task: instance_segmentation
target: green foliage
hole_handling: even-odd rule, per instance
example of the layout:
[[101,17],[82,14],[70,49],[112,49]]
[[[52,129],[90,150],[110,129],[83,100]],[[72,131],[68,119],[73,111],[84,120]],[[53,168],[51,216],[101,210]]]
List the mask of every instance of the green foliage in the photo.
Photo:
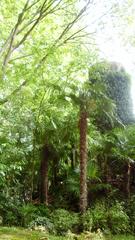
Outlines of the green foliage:
[[81,220],[83,226],[83,230],[87,231],[91,231],[93,227],[93,216],[90,209],[89,209],[82,215]]
[[[78,138],[77,119],[78,107],[73,105],[72,101],[66,96],[70,93],[74,93],[74,89],[83,85],[80,79],[86,80],[88,66],[95,53],[90,56],[80,43],[81,39],[80,37],[81,31],[79,31],[79,37],[76,43],[77,37],[74,33],[81,27],[70,23],[76,18],[79,11],[75,0],[71,1],[57,1],[47,1],[33,1],[33,3],[28,2],[29,6],[23,16],[22,20],[16,25],[18,19],[20,21],[26,0],[15,3],[15,0],[6,2],[2,1],[0,4],[1,26],[0,52],[1,56],[0,61],[0,76],[3,80],[0,85],[0,113],[1,117],[0,122],[1,127],[0,132],[0,183],[1,189],[8,192],[6,197],[10,198],[14,195],[19,195],[21,204],[31,201],[33,192],[37,191],[39,176],[40,154],[42,146],[47,142],[52,145],[57,152],[59,162],[58,167],[60,170],[59,176],[63,169],[62,167],[69,158],[71,143],[77,144]],[[41,9],[45,16],[39,20],[37,26],[33,25],[32,31],[28,31],[36,20]],[[51,183],[53,178],[52,174],[53,167],[49,166],[49,179]],[[4,60],[10,51],[10,46],[13,50],[4,66]],[[75,41],[69,41],[70,35],[75,37]],[[18,45],[22,38],[25,41]],[[18,29],[14,32],[16,26]],[[45,57],[45,61],[41,61]]]
[[128,203],[126,211],[129,217],[130,222],[130,226],[131,232],[133,232],[134,234],[135,230],[135,196],[133,195],[132,195],[129,202]]
[[43,227],[46,232],[50,232],[50,233],[54,234],[55,232],[54,224],[52,222],[50,218],[46,217],[40,217],[42,216],[38,217],[34,220],[35,221],[30,222],[29,227],[30,228],[35,230],[39,228],[37,227]]
[[[94,87],[98,84],[106,85],[105,86],[105,90],[106,96],[108,100],[104,98],[103,102],[103,106],[104,106],[102,111],[98,111],[96,121],[97,125],[103,130],[110,129],[116,125],[122,125],[122,123],[126,124],[130,124],[133,123],[134,119],[133,111],[133,107],[131,95],[131,82],[130,77],[126,72],[124,68],[120,64],[113,62],[107,62],[103,62],[97,63],[90,68],[89,73],[89,77],[90,83],[92,83]],[[99,106],[101,106],[100,103]]]
[[19,198],[17,198],[17,196],[10,198],[6,198],[6,196],[5,195],[1,195],[0,208],[0,212],[3,219],[3,223],[4,225],[8,225],[10,226],[14,225],[18,226],[21,225],[21,212],[20,214],[19,210],[21,203]]
[[116,202],[112,207],[111,206],[108,212],[108,225],[112,233],[117,234],[121,233],[125,233],[130,232],[129,218],[123,206],[123,203]]
[[51,209],[44,204],[40,204],[36,206],[37,212],[39,216],[43,217],[47,216],[45,217],[49,217],[51,212]]
[[98,166],[96,162],[90,160],[88,163],[87,170],[87,175],[90,180],[95,180],[93,179],[99,180],[99,170]]
[[83,225],[84,229],[89,231],[91,230],[95,230],[100,229],[104,231],[104,232],[109,231],[116,234],[121,233],[126,233],[130,231],[129,220],[129,218],[123,206],[123,203],[115,202],[112,206],[108,206],[105,202],[101,203],[94,204],[96,205],[95,206],[87,210],[82,219],[83,219]]
[[[106,203],[96,203],[94,207],[88,210],[88,215],[91,215],[92,221],[92,225],[91,229],[94,230],[95,230],[99,229],[104,230],[108,229],[107,222],[107,210],[105,204]],[[87,221],[88,217],[87,219],[86,217],[86,223]]]
[[75,200],[79,199],[80,190],[79,187],[79,168],[76,168],[76,169],[68,171],[68,175],[66,180],[64,181],[65,183],[65,188],[66,192],[65,194],[67,193],[68,195],[72,195],[72,199],[74,195],[75,198],[77,199]]
[[1,215],[3,218],[3,224],[9,225],[12,226],[12,225],[17,226],[27,227],[31,225],[31,224],[34,225],[34,220],[36,225],[36,222],[38,226],[38,222],[42,221],[42,217],[43,218],[47,219],[50,215],[50,210],[46,207],[42,205],[36,206],[32,204],[24,204],[22,205],[20,201],[19,203],[12,201],[14,202],[9,201],[6,203],[2,205],[0,205],[0,209]]
[[[10,211],[12,210],[8,211],[7,211],[5,216],[4,217],[4,222],[3,220],[4,225],[15,226],[19,226],[20,224],[18,216],[17,218],[17,213],[14,211]],[[16,210],[18,211],[17,208]]]
[[[47,220],[48,222],[48,226],[49,224],[49,219],[50,213],[50,209],[48,208],[44,205],[40,205],[38,207],[38,205],[36,206],[32,204],[26,204],[22,205],[19,209],[19,212],[21,216],[21,224],[23,227],[27,227],[32,225],[33,227],[34,223],[36,225],[40,225],[41,222],[44,222],[44,226],[46,224],[47,226]],[[50,223],[50,228],[51,226],[51,221]],[[49,229],[49,226],[48,227]]]
[[20,211],[22,219],[22,226],[27,227],[31,221],[35,219],[37,215],[38,214],[37,209],[33,204],[26,204],[28,205],[23,205],[20,209]]
[[135,155],[134,147],[135,137],[134,130],[135,126],[133,125],[129,126],[124,129],[122,129],[116,128],[113,132],[112,137],[114,146],[113,146],[112,150],[112,154],[113,154],[119,158],[119,160],[124,161],[124,160],[128,162],[128,161],[132,163]]
[[[50,213],[50,209],[42,205],[37,206],[28,203],[33,201],[38,202],[40,193],[39,187],[41,151],[45,143],[51,146],[51,156],[49,160],[48,172],[49,204],[63,208],[77,210],[80,191],[79,182],[79,153],[78,113],[79,105],[84,105],[90,115],[88,122],[88,163],[87,176],[93,194],[95,189],[102,191],[111,189],[111,185],[101,180],[107,176],[101,165],[111,162],[112,158],[118,161],[113,170],[127,161],[133,161],[135,157],[134,144],[135,140],[134,127],[123,130],[117,129],[112,133],[103,134],[97,130],[102,120],[102,115],[106,114],[112,126],[113,125],[115,102],[118,107],[118,115],[122,116],[122,120],[128,117],[127,112],[131,100],[127,101],[130,84],[129,77],[122,68],[119,70],[115,64],[94,64],[97,60],[97,51],[93,44],[88,44],[89,42],[94,43],[94,35],[89,35],[85,32],[81,22],[75,22],[82,19],[83,10],[79,13],[77,0],[50,1],[27,1],[28,5],[24,7],[26,0],[17,1],[1,0],[0,5],[1,36],[0,43],[0,134],[0,215],[3,219],[3,225],[17,225],[26,227],[43,226],[47,231],[59,234],[65,234],[69,229],[73,231],[80,227],[80,223],[78,215],[63,209],[58,209]],[[121,204],[117,203],[108,209],[107,205],[98,203],[86,212],[82,219],[84,230],[109,229],[113,232],[126,232],[128,228],[128,218]],[[129,211],[131,229],[135,232],[134,221],[134,208],[132,204]],[[91,82],[86,81],[88,77],[88,67],[92,65],[90,74]],[[98,181],[98,185],[92,186],[94,181]],[[96,115],[99,121],[96,128]],[[95,5],[91,5],[92,13]],[[84,46],[89,45],[89,51]],[[122,88],[122,97],[119,93]],[[110,101],[110,96],[114,101]],[[106,126],[106,121],[102,123]],[[37,25],[32,25],[37,22]]]
[[134,118],[133,113],[133,109],[131,95],[131,81],[129,75],[128,75],[123,67],[114,63],[110,65],[110,70],[107,74],[106,79],[107,84],[109,89],[108,88],[109,95],[116,103],[117,108],[117,112],[118,116],[123,123],[126,124],[132,123]]
[[41,206],[35,206],[31,204],[24,205],[21,207],[15,208],[15,206],[12,206],[12,209],[8,208],[3,216],[3,220],[4,224],[10,225],[19,225],[32,228],[33,229],[38,229],[38,227],[42,227],[46,231],[51,233],[55,233],[55,232],[59,235],[63,235],[69,231],[75,232],[79,230],[82,225],[84,231],[96,231],[100,229],[105,232],[110,231],[115,234],[122,233],[130,232],[130,226],[131,224],[131,229],[134,233],[134,210],[133,212],[134,206],[133,208],[132,204],[127,216],[127,214],[123,206],[123,203],[116,202],[110,206],[104,202],[98,202],[92,207],[87,210],[86,213],[79,217],[78,213],[74,213],[63,209],[57,209],[50,212],[50,210]]
[[69,230],[73,231],[78,224],[78,215],[76,213],[72,213],[66,210],[62,209],[56,209],[58,210],[54,210],[52,214],[52,218],[51,218],[55,228],[56,232],[61,235],[66,234],[67,231]]

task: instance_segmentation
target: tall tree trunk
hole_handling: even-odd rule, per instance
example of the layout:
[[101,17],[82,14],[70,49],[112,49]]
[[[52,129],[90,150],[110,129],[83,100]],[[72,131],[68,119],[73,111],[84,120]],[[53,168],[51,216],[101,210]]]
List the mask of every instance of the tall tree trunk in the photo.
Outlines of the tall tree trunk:
[[55,157],[53,160],[53,181],[52,179],[53,189],[54,187],[54,190],[57,185],[58,179],[57,181],[58,169],[59,171],[58,166],[58,160],[56,156]]
[[84,109],[80,109],[80,127],[79,125],[80,131],[80,210],[83,214],[84,213],[87,207],[87,111]]
[[45,146],[43,150],[43,154],[41,162],[40,171],[40,202],[42,203],[46,203],[44,204],[48,205],[48,171],[49,155],[49,150],[47,146]]
[[127,181],[126,188],[127,196],[129,199],[130,195],[130,179],[131,171],[131,167],[130,162],[128,162],[127,169]]

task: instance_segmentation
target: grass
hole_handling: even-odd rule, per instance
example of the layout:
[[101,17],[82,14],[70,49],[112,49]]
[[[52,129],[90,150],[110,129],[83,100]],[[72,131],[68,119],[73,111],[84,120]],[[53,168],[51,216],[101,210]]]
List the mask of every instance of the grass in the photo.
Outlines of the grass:
[[135,240],[135,236],[127,235],[117,235],[119,236],[114,236],[109,240]]
[[46,233],[34,231],[32,231],[25,229],[17,228],[13,227],[9,228],[11,227],[4,227],[0,228],[0,240],[64,240],[64,238],[62,237],[50,236],[48,237]]
[[[67,238],[58,236],[53,236],[49,235],[49,237],[47,234],[35,231],[32,231],[24,229],[11,227],[1,227],[0,230],[0,240],[67,240]],[[116,236],[110,237],[105,240],[135,240],[135,236],[127,235],[118,235]]]

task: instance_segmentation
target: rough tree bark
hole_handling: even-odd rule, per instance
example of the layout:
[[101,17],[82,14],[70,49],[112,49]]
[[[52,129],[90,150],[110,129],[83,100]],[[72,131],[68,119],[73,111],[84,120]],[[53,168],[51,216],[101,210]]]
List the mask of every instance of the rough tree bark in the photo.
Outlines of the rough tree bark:
[[81,106],[80,111],[80,122],[79,126],[80,130],[80,210],[83,214],[84,213],[87,207],[87,111],[83,108]]
[[49,158],[49,154],[50,154],[48,146],[45,146],[42,153],[42,157],[40,169],[40,202],[42,203],[46,203],[44,204],[48,205],[48,170]]
[[131,171],[131,167],[130,162],[128,162],[127,169],[127,182],[126,187],[127,197],[130,198],[130,179]]

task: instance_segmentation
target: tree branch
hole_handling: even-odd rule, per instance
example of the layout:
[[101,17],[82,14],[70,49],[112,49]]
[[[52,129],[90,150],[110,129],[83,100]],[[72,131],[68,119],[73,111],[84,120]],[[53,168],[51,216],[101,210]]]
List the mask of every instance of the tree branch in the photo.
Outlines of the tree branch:
[[[50,0],[49,4],[46,3],[49,1],[45,0],[40,8],[40,11],[36,14],[38,14],[37,20],[36,18],[35,21],[31,27],[25,34],[21,40],[13,47],[15,37],[18,33],[19,29],[18,29],[23,21],[24,21],[23,17],[26,11],[27,11],[33,7],[31,6],[33,6],[41,0],[38,0],[34,3],[29,6],[28,5],[30,0],[27,0],[25,5],[21,13],[18,17],[18,20],[12,32],[8,50],[6,56],[5,56],[3,65],[5,71],[5,68],[10,59],[12,52],[25,42],[27,38],[33,30],[39,23],[39,22],[49,14],[50,14],[56,11],[56,10],[62,1],[62,0],[56,1],[58,0]],[[64,44],[68,41],[72,39],[77,38],[77,34],[83,31],[85,29],[84,28],[77,31],[70,36],[64,39],[72,28],[75,24],[76,23],[79,21],[83,14],[86,10],[91,1],[89,0],[86,5],[82,8],[76,17],[70,22],[67,25],[59,36],[52,45],[49,50],[41,60],[39,66],[38,64],[38,68],[42,62],[46,60],[47,57],[51,54],[54,49],[56,49]],[[1,100],[0,101],[0,105],[1,105],[9,101],[12,96],[21,90],[21,88],[28,82],[24,81],[21,85],[14,90],[5,98]],[[31,25],[32,23],[30,20],[27,26]],[[56,2],[56,4],[54,7],[54,3]],[[63,39],[63,40],[61,43],[60,41]]]
[[5,56],[3,64],[3,73],[8,62],[12,52],[13,45],[15,38],[16,35],[18,30],[19,25],[22,23],[24,14],[26,10],[30,0],[27,0],[21,13],[19,14],[17,22],[13,30],[12,29],[11,39],[9,45],[9,47]]
[[82,8],[78,14],[73,20],[74,21],[69,22],[62,32],[52,45],[49,50],[48,53],[46,53],[44,57],[43,56],[39,63],[39,67],[41,64],[42,63],[43,63],[52,52],[54,49],[59,47],[66,43],[66,42],[74,36],[75,36],[75,34],[77,39],[77,34],[84,30],[87,27],[85,27],[81,29],[80,29],[74,33],[66,39],[61,42],[60,43],[61,38],[62,40],[71,29],[75,24],[76,23],[79,21],[83,14],[86,10],[89,5],[90,3],[91,5],[91,1],[89,0],[86,5]]
[[24,81],[24,82],[19,85],[21,86],[19,86],[14,90],[6,97],[4,99],[0,99],[0,105],[2,105],[10,100],[11,97],[20,91],[22,87],[26,85],[27,81]]

